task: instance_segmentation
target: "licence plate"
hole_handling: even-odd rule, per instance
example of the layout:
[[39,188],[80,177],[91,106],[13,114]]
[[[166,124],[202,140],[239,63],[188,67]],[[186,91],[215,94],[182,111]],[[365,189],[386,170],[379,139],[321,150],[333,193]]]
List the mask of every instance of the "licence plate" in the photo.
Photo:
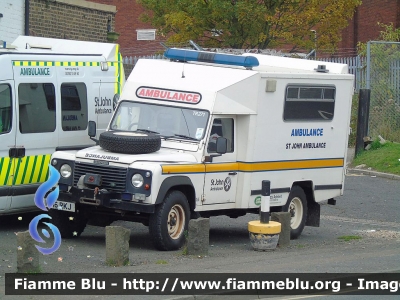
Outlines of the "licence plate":
[[62,201],[56,201],[53,206],[52,209],[54,209],[66,211],[75,212],[75,203],[66,202]]

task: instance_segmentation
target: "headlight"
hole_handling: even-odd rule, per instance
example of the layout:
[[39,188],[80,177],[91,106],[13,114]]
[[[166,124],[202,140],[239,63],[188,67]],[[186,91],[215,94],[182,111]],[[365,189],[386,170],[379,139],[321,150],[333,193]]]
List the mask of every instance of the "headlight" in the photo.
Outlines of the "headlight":
[[63,164],[60,169],[60,175],[64,178],[69,178],[71,176],[72,172],[70,165],[66,164]]
[[144,180],[142,175],[138,173],[137,173],[133,175],[131,181],[134,187],[137,188],[141,187],[143,184]]

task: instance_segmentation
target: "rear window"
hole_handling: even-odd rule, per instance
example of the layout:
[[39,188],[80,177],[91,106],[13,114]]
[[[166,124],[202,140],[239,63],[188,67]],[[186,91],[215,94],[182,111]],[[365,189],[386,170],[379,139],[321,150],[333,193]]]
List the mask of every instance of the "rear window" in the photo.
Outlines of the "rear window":
[[76,83],[63,83],[61,86],[61,99],[62,121],[62,127],[63,131],[73,131],[86,130],[88,121],[87,91],[85,83],[80,82]]
[[332,120],[334,115],[335,99],[335,87],[331,86],[310,86],[288,85],[285,94],[284,115],[283,116],[285,121],[300,120],[315,121],[328,120]]

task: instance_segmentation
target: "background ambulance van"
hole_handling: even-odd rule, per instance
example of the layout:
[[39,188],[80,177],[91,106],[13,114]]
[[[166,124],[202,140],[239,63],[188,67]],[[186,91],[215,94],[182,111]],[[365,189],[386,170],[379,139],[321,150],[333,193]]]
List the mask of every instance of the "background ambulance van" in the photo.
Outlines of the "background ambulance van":
[[16,213],[35,209],[34,194],[40,184],[46,180],[51,154],[57,150],[77,150],[93,145],[87,134],[88,121],[95,121],[98,125],[97,136],[105,130],[109,122],[125,80],[122,59],[118,45],[114,44],[87,42],[24,36],[20,36],[10,45],[3,45],[0,51],[0,215]]

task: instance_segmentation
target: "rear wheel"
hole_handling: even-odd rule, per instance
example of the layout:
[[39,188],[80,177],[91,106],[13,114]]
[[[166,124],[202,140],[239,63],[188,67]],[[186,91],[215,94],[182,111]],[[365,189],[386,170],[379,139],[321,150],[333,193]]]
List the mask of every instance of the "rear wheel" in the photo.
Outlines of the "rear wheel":
[[86,226],[88,220],[80,213],[72,213],[58,210],[54,209],[50,209],[49,214],[51,218],[50,222],[56,226],[59,230],[61,234],[62,238],[75,238],[79,237],[84,230]]
[[287,204],[284,207],[284,211],[290,212],[291,218],[291,239],[297,239],[301,234],[304,228],[307,216],[307,201],[306,196],[302,188],[298,186],[294,186],[291,191],[289,197]]
[[154,244],[157,249],[166,251],[179,249],[185,244],[185,231],[187,230],[190,217],[190,211],[186,196],[181,191],[173,191],[168,194],[164,200],[164,202],[156,207],[156,211],[150,216],[149,223],[149,230]]

